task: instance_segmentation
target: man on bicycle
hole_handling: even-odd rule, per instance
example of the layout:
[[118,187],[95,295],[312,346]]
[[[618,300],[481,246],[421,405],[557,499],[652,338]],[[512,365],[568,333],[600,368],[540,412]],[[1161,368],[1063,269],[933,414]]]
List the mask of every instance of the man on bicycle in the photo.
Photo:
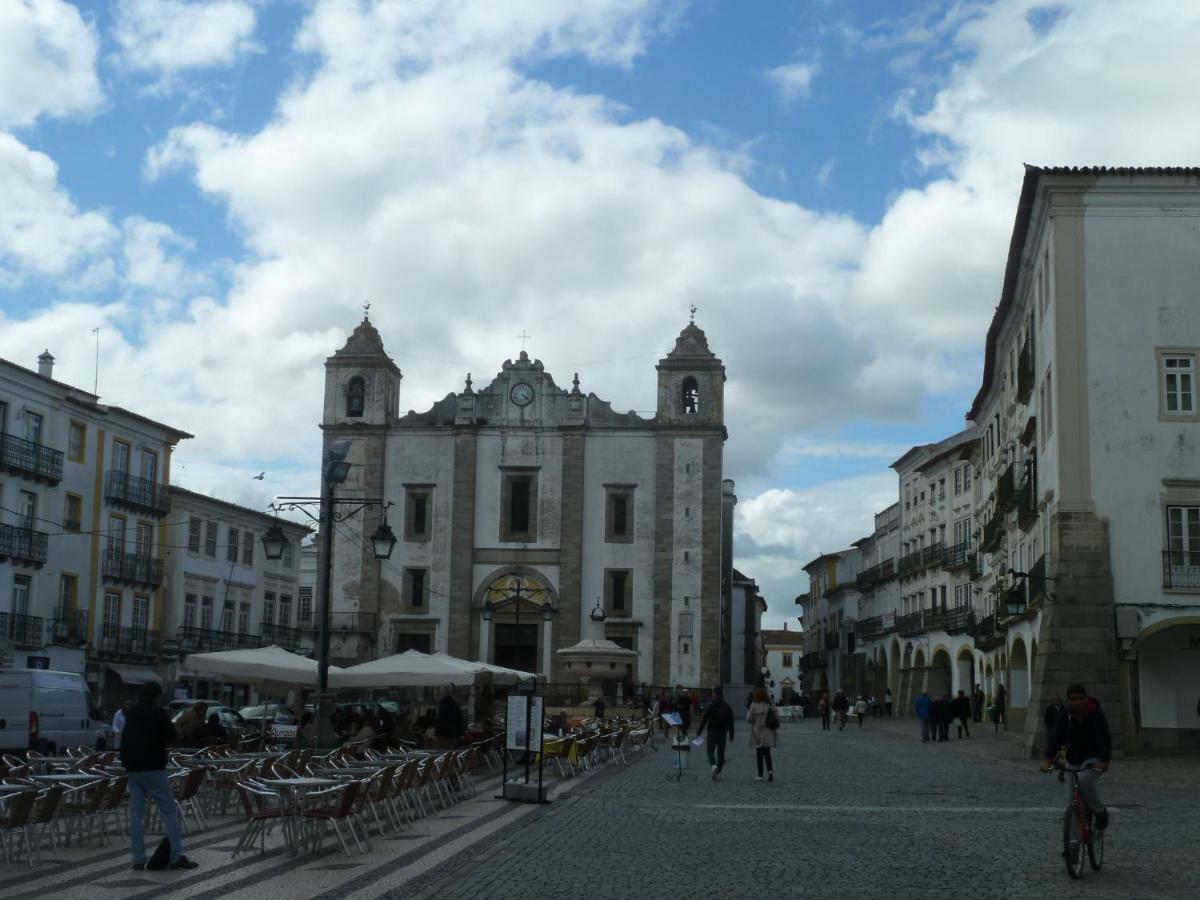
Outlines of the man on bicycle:
[[1077,779],[1083,798],[1094,815],[1096,828],[1102,831],[1107,827],[1109,818],[1108,812],[1099,799],[1096,787],[1097,780],[1109,768],[1112,751],[1112,740],[1109,726],[1097,700],[1088,697],[1085,688],[1077,683],[1067,689],[1067,708],[1065,714],[1059,715],[1046,746],[1041,771],[1048,772],[1060,750],[1065,752],[1066,762],[1073,767],[1091,767],[1077,773]]

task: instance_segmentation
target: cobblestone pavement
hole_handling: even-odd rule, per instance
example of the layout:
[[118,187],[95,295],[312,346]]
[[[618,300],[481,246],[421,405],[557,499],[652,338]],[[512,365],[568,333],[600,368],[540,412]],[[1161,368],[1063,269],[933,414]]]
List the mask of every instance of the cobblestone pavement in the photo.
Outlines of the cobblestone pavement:
[[698,781],[667,782],[670,759],[665,750],[621,771],[611,770],[539,812],[498,832],[487,848],[455,861],[419,896],[461,900],[469,898],[786,897],[921,898],[925,897],[1020,898],[1064,895],[1079,898],[1196,897],[1200,871],[1195,811],[1200,799],[1195,782],[1175,777],[1198,760],[1118,761],[1100,788],[1113,813],[1104,868],[1071,883],[1061,862],[1059,816],[1066,799],[1066,786],[1038,772],[1034,761],[1018,759],[1016,741],[988,734],[942,744],[920,744],[915,723],[872,721],[823,734],[815,722],[785,723],[775,756],[776,782],[754,781],[754,755],[738,734],[722,779],[713,783],[699,753],[692,766]]
[[775,756],[776,782],[754,781],[754,755],[739,732],[722,779],[713,783],[700,752],[692,754],[694,781],[667,781],[672,756],[665,750],[556,785],[553,803],[541,807],[497,800],[498,777],[483,777],[478,796],[410,825],[399,834],[375,838],[372,852],[345,857],[332,843],[317,857],[288,858],[273,838],[266,853],[231,854],[243,826],[238,816],[218,817],[207,831],[186,839],[187,853],[202,864],[195,872],[145,873],[129,871],[128,838],[116,838],[111,846],[62,849],[62,861],[27,869],[25,864],[0,864],[0,896],[7,900],[82,900],[183,898],[205,900],[465,898],[726,898],[849,897],[861,900],[935,897],[1017,898],[1065,895],[1076,898],[1195,897],[1200,874],[1194,811],[1200,803],[1196,759],[1119,760],[1100,786],[1113,811],[1105,868],[1070,883],[1059,857],[1059,815],[1066,798],[1064,786],[1018,757],[1015,739],[987,734],[939,745],[919,743],[914,722],[869,720],[864,727],[823,733],[816,722],[784,723]]

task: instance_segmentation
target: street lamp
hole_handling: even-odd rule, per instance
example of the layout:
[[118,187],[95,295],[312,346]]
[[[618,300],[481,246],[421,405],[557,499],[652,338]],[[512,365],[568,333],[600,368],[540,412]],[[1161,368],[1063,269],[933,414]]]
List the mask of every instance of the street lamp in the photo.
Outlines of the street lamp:
[[597,598],[595,607],[591,611],[589,614],[589,618],[594,622],[600,623],[604,622],[607,616],[600,603],[600,599]]
[[[333,746],[332,717],[333,701],[328,682],[331,603],[331,582],[334,526],[365,509],[377,506],[382,507],[384,518],[371,537],[375,558],[382,560],[389,558],[397,541],[386,520],[386,511],[392,504],[380,498],[336,498],[335,487],[345,482],[352,465],[348,459],[352,441],[344,439],[333,442],[323,458],[320,497],[281,497],[272,507],[277,513],[286,510],[299,510],[317,521],[322,545],[323,564],[319,573],[318,595],[321,599],[318,633],[318,745],[322,747]],[[288,541],[278,525],[271,528],[261,541],[268,559],[279,559]],[[318,505],[318,515],[314,518],[309,508]],[[338,506],[352,507],[342,512],[336,512]]]

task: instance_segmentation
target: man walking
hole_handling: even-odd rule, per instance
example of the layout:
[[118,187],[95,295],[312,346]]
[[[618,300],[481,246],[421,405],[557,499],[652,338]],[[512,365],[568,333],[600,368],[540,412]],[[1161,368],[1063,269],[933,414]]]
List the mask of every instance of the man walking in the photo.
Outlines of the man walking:
[[887,717],[892,717],[893,711],[893,695],[890,687],[885,689],[884,696],[884,706]]
[[961,688],[952,702],[952,716],[958,720],[957,732],[959,740],[964,737],[970,738],[968,719],[971,717],[971,702]]
[[725,763],[726,742],[734,739],[734,715],[730,706],[724,699],[721,686],[715,686],[712,691],[712,699],[704,711],[697,730],[697,736],[707,729],[706,742],[708,760],[712,771],[712,780],[716,780],[722,771]]
[[121,741],[120,758],[127,772],[130,794],[130,827],[132,842],[133,870],[144,870],[146,866],[143,825],[146,796],[153,797],[165,826],[170,847],[169,869],[189,870],[197,868],[198,864],[183,855],[177,806],[167,775],[167,744],[175,739],[175,730],[165,710],[158,705],[162,689],[158,683],[148,682],[142,685],[138,702],[126,715]]
[[923,691],[915,702],[914,709],[919,721],[921,738],[922,742],[929,742],[930,738],[930,720],[933,704],[932,700],[927,692]]
[[113,717],[112,723],[114,734],[114,750],[120,750],[122,734],[125,726],[126,716],[132,704],[130,700],[127,698],[122,700],[120,706]]

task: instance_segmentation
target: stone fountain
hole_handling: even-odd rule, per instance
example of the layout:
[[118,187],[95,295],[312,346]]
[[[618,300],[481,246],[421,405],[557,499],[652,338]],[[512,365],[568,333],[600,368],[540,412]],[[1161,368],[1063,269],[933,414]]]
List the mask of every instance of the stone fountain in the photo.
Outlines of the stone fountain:
[[639,655],[637,651],[626,649],[607,639],[585,639],[572,646],[556,651],[556,657],[563,662],[569,674],[588,681],[588,703],[603,695],[602,684],[604,680],[633,682],[633,665]]

